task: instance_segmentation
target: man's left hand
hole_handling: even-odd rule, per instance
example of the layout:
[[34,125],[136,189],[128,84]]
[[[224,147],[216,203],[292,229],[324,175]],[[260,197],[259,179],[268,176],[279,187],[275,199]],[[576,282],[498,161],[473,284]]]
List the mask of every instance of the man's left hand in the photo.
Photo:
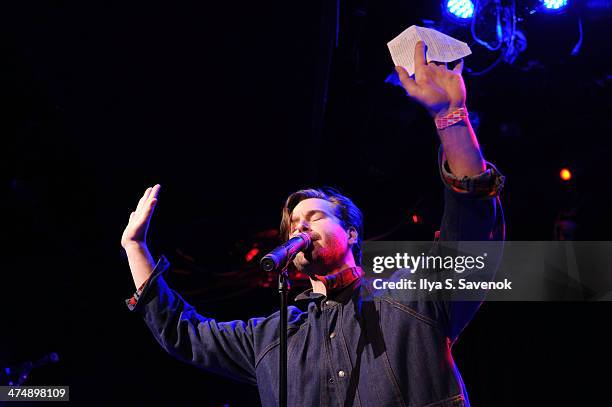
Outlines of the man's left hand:
[[463,59],[450,71],[444,63],[439,65],[432,61],[427,64],[425,55],[426,51],[424,42],[420,41],[416,43],[414,59],[415,63],[415,79],[411,78],[403,67],[397,66],[396,70],[403,86],[410,96],[426,108],[433,117],[442,116],[453,111],[458,108],[465,107],[466,97],[466,89],[461,74],[463,66]]

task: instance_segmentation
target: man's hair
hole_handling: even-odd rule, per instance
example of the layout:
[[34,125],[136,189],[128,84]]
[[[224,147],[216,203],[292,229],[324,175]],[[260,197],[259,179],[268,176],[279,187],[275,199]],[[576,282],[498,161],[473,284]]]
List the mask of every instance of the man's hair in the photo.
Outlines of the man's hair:
[[362,259],[363,216],[361,210],[347,197],[343,195],[336,189],[329,187],[318,188],[304,189],[293,193],[288,197],[282,211],[282,217],[280,227],[280,234],[283,241],[287,240],[291,231],[291,216],[294,209],[302,200],[313,198],[317,198],[325,200],[333,204],[335,211],[334,215],[340,220],[340,224],[345,230],[352,227],[358,232],[357,241],[353,244],[352,249],[353,254],[356,265],[361,265]]

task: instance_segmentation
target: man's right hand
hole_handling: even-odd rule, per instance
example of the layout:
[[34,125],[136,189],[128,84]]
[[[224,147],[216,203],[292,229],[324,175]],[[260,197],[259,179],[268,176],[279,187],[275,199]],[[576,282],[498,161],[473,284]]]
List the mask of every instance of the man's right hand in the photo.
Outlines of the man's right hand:
[[127,249],[133,246],[146,246],[146,237],[151,217],[157,202],[157,197],[161,186],[158,184],[153,187],[147,188],[137,205],[136,209],[130,214],[129,221],[121,237],[121,244],[124,249]]

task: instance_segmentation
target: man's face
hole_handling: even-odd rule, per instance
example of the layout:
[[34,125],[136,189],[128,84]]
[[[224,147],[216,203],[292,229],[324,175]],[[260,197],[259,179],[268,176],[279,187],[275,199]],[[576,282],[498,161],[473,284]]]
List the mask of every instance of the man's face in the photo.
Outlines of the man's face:
[[312,245],[310,249],[297,255],[293,262],[298,270],[309,275],[325,275],[340,268],[345,265],[354,266],[354,261],[351,249],[352,244],[356,239],[356,232],[352,228],[347,231],[341,226],[340,221],[335,215],[334,204],[325,200],[317,198],[310,198],[299,202],[292,212],[290,230],[290,237],[301,232],[308,233],[312,239]]

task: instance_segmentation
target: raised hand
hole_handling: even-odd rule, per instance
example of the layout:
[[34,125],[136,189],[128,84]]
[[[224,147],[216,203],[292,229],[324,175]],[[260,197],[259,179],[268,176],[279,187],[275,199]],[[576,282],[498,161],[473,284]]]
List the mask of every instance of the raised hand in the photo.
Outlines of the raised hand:
[[130,215],[128,224],[123,232],[121,240],[121,244],[126,250],[129,246],[138,245],[142,246],[146,244],[146,237],[150,221],[156,205],[158,194],[161,186],[158,184],[153,187],[147,188],[140,200],[135,210]]
[[433,61],[426,64],[425,45],[422,41],[416,43],[414,59],[415,63],[415,79],[411,78],[403,67],[397,66],[396,70],[404,89],[408,92],[409,96],[417,101],[426,108],[433,117],[449,113],[458,108],[465,107],[466,95],[466,89],[461,74],[463,66],[463,59],[450,71],[445,64],[437,64]]

